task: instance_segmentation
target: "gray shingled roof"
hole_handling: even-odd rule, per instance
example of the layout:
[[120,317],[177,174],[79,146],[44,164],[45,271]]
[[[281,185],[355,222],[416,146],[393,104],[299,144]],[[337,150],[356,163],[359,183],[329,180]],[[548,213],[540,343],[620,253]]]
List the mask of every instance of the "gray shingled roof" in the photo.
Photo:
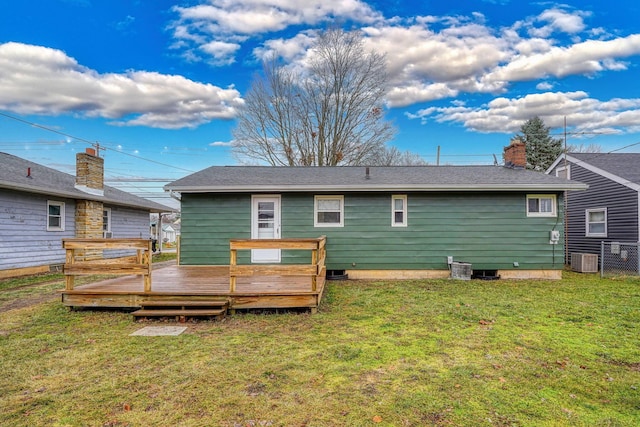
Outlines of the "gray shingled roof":
[[575,163],[583,162],[622,178],[636,184],[640,184],[640,153],[569,153],[568,156],[579,160]]
[[209,192],[236,192],[269,191],[287,192],[304,191],[485,191],[542,191],[585,190],[587,185],[573,181],[569,181],[542,173],[496,166],[424,166],[370,167],[368,180],[365,167],[286,167],[242,166],[213,166],[168,184],[164,188],[172,191],[186,193]]
[[[75,177],[70,175],[41,165],[0,151],[0,188],[2,188],[74,199],[95,200],[114,205],[133,207],[147,210],[151,212],[170,212],[176,209],[154,202],[108,186],[104,186],[104,196],[99,196],[86,193],[75,188]],[[30,177],[27,177],[28,168],[30,168]]]

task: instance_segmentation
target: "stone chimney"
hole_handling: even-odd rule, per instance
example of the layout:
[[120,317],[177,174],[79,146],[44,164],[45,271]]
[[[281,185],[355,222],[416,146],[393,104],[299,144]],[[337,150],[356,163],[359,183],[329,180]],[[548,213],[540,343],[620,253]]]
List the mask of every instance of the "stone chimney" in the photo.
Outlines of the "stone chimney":
[[[85,153],[78,153],[76,156],[76,179],[75,188],[91,196],[91,199],[104,195],[104,159],[97,156],[95,149],[87,149]],[[77,238],[103,238],[103,218],[104,206],[101,201],[93,200],[85,200],[79,199],[76,201],[75,224],[75,234]],[[101,258],[103,253],[99,250],[87,250],[78,255],[80,259],[88,260]]]
[[511,139],[510,145],[504,148],[504,152],[503,156],[505,164],[505,167],[517,169],[522,169],[526,168],[526,143],[521,139],[517,137]]
[[76,156],[76,181],[75,186],[77,189],[90,194],[102,196],[104,191],[104,160],[96,155],[96,151],[92,148],[88,148],[85,153],[78,153]]

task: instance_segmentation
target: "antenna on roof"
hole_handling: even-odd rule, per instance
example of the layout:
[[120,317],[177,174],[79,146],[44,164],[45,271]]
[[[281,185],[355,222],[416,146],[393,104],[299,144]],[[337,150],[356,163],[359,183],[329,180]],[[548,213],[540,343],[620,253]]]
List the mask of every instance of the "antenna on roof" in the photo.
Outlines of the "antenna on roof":
[[106,151],[106,148],[100,146],[100,143],[96,141],[95,143],[91,144],[95,151],[97,157],[100,157],[100,150],[105,151]]
[[497,166],[498,165],[498,161],[496,156],[497,155],[493,154],[494,162],[494,166]]

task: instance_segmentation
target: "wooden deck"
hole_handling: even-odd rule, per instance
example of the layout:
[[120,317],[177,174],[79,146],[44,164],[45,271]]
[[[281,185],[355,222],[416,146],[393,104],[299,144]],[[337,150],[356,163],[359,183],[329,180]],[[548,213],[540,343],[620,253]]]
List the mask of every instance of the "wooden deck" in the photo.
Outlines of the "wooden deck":
[[235,292],[230,292],[229,283],[229,266],[170,266],[154,270],[152,274],[152,291],[144,291],[144,284],[138,276],[124,276],[80,286],[75,286],[73,290],[62,290],[62,301],[64,305],[76,307],[104,307],[137,308],[141,306],[140,302],[170,300],[178,298],[182,300],[229,300],[231,310],[242,309],[277,308],[310,308],[313,312],[319,306],[324,290],[325,280],[319,280],[315,291],[311,291],[311,278],[303,276],[254,276],[237,278]]
[[[234,240],[230,242],[231,266],[171,266],[152,270],[146,242],[135,239],[66,239],[63,244],[67,250],[67,261],[65,265],[66,289],[62,291],[62,301],[65,306],[83,307],[140,308],[145,302],[155,305],[179,301],[196,305],[200,302],[226,301],[232,313],[237,309],[309,308],[314,313],[321,301],[325,286],[325,237],[314,239],[250,240]],[[237,250],[275,248],[294,250],[311,250],[311,265],[237,265]],[[102,259],[84,259],[87,249],[100,250],[117,248],[133,248],[138,252],[136,256],[115,261]],[[118,277],[76,287],[74,277],[92,274],[114,274]]]

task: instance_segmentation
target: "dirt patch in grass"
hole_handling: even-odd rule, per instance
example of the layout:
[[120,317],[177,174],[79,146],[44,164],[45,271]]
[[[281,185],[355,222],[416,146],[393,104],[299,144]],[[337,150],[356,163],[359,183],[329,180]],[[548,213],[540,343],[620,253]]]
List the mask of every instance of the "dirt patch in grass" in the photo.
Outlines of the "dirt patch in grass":
[[4,305],[0,306],[0,312],[4,312],[23,308],[28,307],[46,302],[52,301],[61,297],[57,291],[49,292],[40,293],[33,295],[21,298],[10,302]]

